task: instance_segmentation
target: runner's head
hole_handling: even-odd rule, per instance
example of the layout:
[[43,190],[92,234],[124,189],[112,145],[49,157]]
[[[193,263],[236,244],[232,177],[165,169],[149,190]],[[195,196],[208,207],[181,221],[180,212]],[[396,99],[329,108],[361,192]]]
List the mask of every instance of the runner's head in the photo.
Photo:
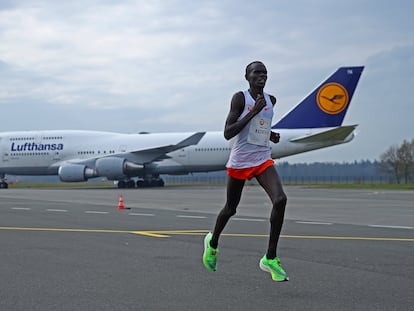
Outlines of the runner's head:
[[246,70],[245,77],[248,82],[249,82],[250,86],[250,87],[259,88],[264,88],[265,85],[267,80],[267,70],[264,64],[260,61],[254,61],[246,66]]

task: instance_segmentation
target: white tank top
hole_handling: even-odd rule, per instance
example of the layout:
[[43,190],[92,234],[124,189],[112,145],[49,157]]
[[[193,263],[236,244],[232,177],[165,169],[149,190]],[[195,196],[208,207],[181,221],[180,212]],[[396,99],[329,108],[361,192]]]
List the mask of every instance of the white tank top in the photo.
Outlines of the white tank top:
[[[231,147],[231,152],[226,167],[235,169],[246,168],[257,166],[263,163],[267,160],[271,159],[271,150],[269,143],[271,127],[271,123],[273,116],[273,106],[269,94],[263,93],[266,101],[266,106],[230,141]],[[248,90],[244,91],[245,102],[244,109],[238,120],[242,119],[252,108],[254,106],[255,102]]]

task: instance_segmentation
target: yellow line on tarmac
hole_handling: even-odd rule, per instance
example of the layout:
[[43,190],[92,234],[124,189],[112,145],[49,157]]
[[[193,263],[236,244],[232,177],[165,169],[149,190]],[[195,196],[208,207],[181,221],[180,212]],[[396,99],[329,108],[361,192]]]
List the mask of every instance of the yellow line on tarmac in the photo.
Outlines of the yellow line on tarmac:
[[114,230],[94,229],[85,229],[65,228],[40,228],[20,227],[0,227],[0,230],[4,230],[25,231],[40,231],[61,232],[74,232],[95,233],[128,233],[131,231],[118,230]]
[[377,237],[360,237],[340,236],[315,236],[295,235],[281,235],[281,237],[286,238],[308,239],[322,239],[343,240],[354,240],[375,241],[403,241],[414,242],[414,238],[397,238]]
[[208,230],[163,230],[161,231],[147,231],[145,232],[149,233],[164,235],[204,235],[208,233],[210,231]]
[[91,233],[125,233],[141,235],[162,238],[167,237],[169,236],[165,235],[154,233],[147,231],[139,231],[117,230],[94,229],[86,229],[64,228],[41,228],[19,227],[0,227],[0,230],[23,231],[35,231],[58,232],[68,232]]
[[[414,242],[414,238],[400,238],[398,237],[394,238],[384,237],[369,237],[335,236],[323,236],[301,235],[281,235],[280,238],[305,239],[320,239],[343,240],[352,240],[375,241],[403,241]],[[158,234],[177,235],[204,235],[210,231],[207,230],[174,230],[170,231],[147,231]],[[248,234],[250,233],[245,234],[241,233],[242,234],[234,233],[223,233],[222,236],[239,237],[260,237],[266,238],[269,236],[266,234]]]
[[147,236],[152,237],[161,238],[165,238],[169,237],[168,235],[164,234],[159,234],[155,232],[151,231],[129,231],[128,233],[134,234]]
[[[142,235],[144,236],[160,238],[167,238],[171,235],[190,235],[197,236],[204,235],[210,231],[206,230],[173,230],[151,231],[142,231],[120,230],[90,229],[62,228],[41,228],[19,227],[0,227],[0,230],[21,231],[37,231],[60,232],[69,232],[92,233],[122,233]],[[306,239],[319,239],[342,240],[380,241],[393,241],[414,242],[414,238],[371,237],[343,236],[323,236],[301,235],[281,235],[281,238]],[[237,237],[254,237],[267,238],[268,234],[253,234],[245,233],[247,234],[229,233],[223,233],[222,236]]]

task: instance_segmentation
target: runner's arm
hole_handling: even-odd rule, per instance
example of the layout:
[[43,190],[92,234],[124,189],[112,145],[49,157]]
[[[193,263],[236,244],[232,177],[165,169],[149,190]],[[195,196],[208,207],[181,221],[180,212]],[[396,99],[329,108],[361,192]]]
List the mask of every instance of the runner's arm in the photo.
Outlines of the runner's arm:
[[258,97],[255,104],[251,110],[242,119],[238,120],[244,109],[245,104],[245,100],[243,92],[237,92],[233,97],[231,101],[231,105],[229,113],[226,120],[224,132],[224,137],[228,140],[232,138],[238,134],[248,123],[252,118],[256,115],[266,106],[266,102],[263,96]]

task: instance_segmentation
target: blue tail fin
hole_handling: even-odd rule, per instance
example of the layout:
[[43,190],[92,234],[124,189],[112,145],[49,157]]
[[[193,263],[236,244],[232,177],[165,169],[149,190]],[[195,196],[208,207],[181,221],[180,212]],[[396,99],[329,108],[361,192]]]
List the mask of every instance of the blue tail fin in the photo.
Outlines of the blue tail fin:
[[274,129],[315,128],[330,127],[340,126],[344,118],[364,67],[361,66],[357,67],[341,67],[301,102],[272,127]]

